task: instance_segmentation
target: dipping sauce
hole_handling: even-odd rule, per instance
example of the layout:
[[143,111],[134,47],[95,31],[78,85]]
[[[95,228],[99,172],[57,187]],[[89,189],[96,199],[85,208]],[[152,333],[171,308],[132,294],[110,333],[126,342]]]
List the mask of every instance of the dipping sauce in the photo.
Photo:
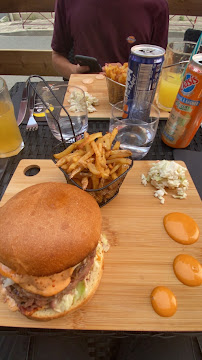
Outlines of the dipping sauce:
[[163,219],[165,229],[170,237],[177,242],[186,245],[192,244],[196,242],[199,238],[199,228],[196,222],[189,216],[185,214],[177,212],[173,212],[173,213],[168,214],[164,217],[164,221]]
[[200,286],[202,283],[202,267],[198,260],[193,257],[189,255],[184,254],[180,254],[174,259],[173,266],[174,272],[179,281],[188,286]]
[[151,294],[151,303],[154,310],[157,314],[163,317],[170,317],[174,315],[177,309],[177,302],[175,296],[169,288],[163,286],[159,286],[155,288],[154,288]]

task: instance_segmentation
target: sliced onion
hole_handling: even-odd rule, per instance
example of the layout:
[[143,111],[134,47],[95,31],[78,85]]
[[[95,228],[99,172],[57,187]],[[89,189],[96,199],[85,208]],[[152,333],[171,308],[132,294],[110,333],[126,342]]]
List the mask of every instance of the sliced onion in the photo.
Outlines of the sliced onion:
[[7,287],[13,285],[14,283],[14,281],[9,278],[5,278],[5,280],[3,282],[3,287]]

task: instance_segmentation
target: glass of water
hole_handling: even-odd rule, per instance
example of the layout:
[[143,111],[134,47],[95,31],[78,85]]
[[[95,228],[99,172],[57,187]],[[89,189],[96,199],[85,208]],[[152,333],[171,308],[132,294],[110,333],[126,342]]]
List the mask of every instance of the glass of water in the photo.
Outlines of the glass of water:
[[112,111],[110,121],[110,126],[109,131],[111,132],[116,126],[118,129],[118,133],[115,139],[121,143],[120,147],[123,149],[127,149],[131,150],[132,154],[132,158],[138,160],[142,159],[149,151],[155,137],[158,126],[159,119],[160,113],[159,109],[155,106],[149,103],[145,102],[141,104],[135,105],[132,100],[128,104],[128,113],[124,112],[124,102],[122,101],[112,106]]
[[[84,91],[80,88],[75,86],[70,86],[63,84],[65,85],[53,85],[52,89],[55,95],[60,101],[63,105],[69,114],[71,118],[74,131],[76,136],[88,130],[88,115],[86,102],[85,95]],[[74,136],[70,120],[68,116],[64,110],[59,104],[50,91],[46,90],[42,94],[43,99],[48,107],[44,110],[47,122],[50,129],[55,138],[61,141],[61,137],[58,124],[59,123],[61,129],[62,135],[64,140],[68,140]],[[50,109],[57,121],[53,117],[48,109]]]

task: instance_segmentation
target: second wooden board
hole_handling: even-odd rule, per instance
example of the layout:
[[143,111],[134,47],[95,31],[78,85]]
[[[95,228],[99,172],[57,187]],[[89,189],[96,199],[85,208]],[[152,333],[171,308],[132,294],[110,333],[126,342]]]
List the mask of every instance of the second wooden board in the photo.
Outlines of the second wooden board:
[[[107,86],[105,78],[101,79],[102,80],[96,79],[96,74],[74,74],[70,76],[69,85],[76,86],[81,86],[81,85],[86,87],[88,92],[99,100],[99,105],[95,107],[97,111],[92,113],[89,113],[88,116],[89,119],[93,118],[94,119],[98,118],[100,120],[105,120],[110,118],[111,112],[111,106],[109,103]],[[90,84],[85,84],[84,85],[83,80],[89,78],[93,79],[93,82]],[[69,96],[68,92],[67,92],[64,99],[64,104],[68,102],[68,98]]]
[[[105,120],[110,118],[111,114],[111,106],[109,103],[108,92],[106,80],[105,78],[100,80],[96,79],[96,74],[72,74],[69,81],[69,85],[76,86],[85,86],[90,94],[97,97],[99,101],[99,105],[97,106],[96,107],[97,112],[89,113],[88,115],[89,119],[94,119]],[[169,115],[169,113],[162,110],[160,110],[160,119],[167,119]],[[85,84],[84,85],[83,80],[89,78],[93,79],[93,82],[90,84]],[[68,99],[69,95],[67,91],[65,98],[64,99],[64,104],[68,103]],[[155,96],[154,104],[156,107],[156,98]]]

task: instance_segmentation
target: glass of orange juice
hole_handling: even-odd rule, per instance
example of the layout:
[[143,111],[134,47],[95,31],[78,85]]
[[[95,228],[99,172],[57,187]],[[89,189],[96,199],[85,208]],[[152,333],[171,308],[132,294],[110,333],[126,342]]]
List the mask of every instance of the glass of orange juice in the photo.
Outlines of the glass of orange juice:
[[19,129],[16,120],[13,106],[7,87],[6,83],[4,79],[0,77],[0,158],[4,158],[16,155],[24,148],[24,143]]
[[182,41],[180,42],[173,42],[168,44],[166,51],[165,59],[157,92],[157,104],[159,108],[165,111],[171,111],[173,106],[181,84],[183,71],[186,65],[186,63],[175,65],[164,69],[164,67],[180,62],[189,60],[191,54],[194,48],[196,43],[192,42],[186,42]]

